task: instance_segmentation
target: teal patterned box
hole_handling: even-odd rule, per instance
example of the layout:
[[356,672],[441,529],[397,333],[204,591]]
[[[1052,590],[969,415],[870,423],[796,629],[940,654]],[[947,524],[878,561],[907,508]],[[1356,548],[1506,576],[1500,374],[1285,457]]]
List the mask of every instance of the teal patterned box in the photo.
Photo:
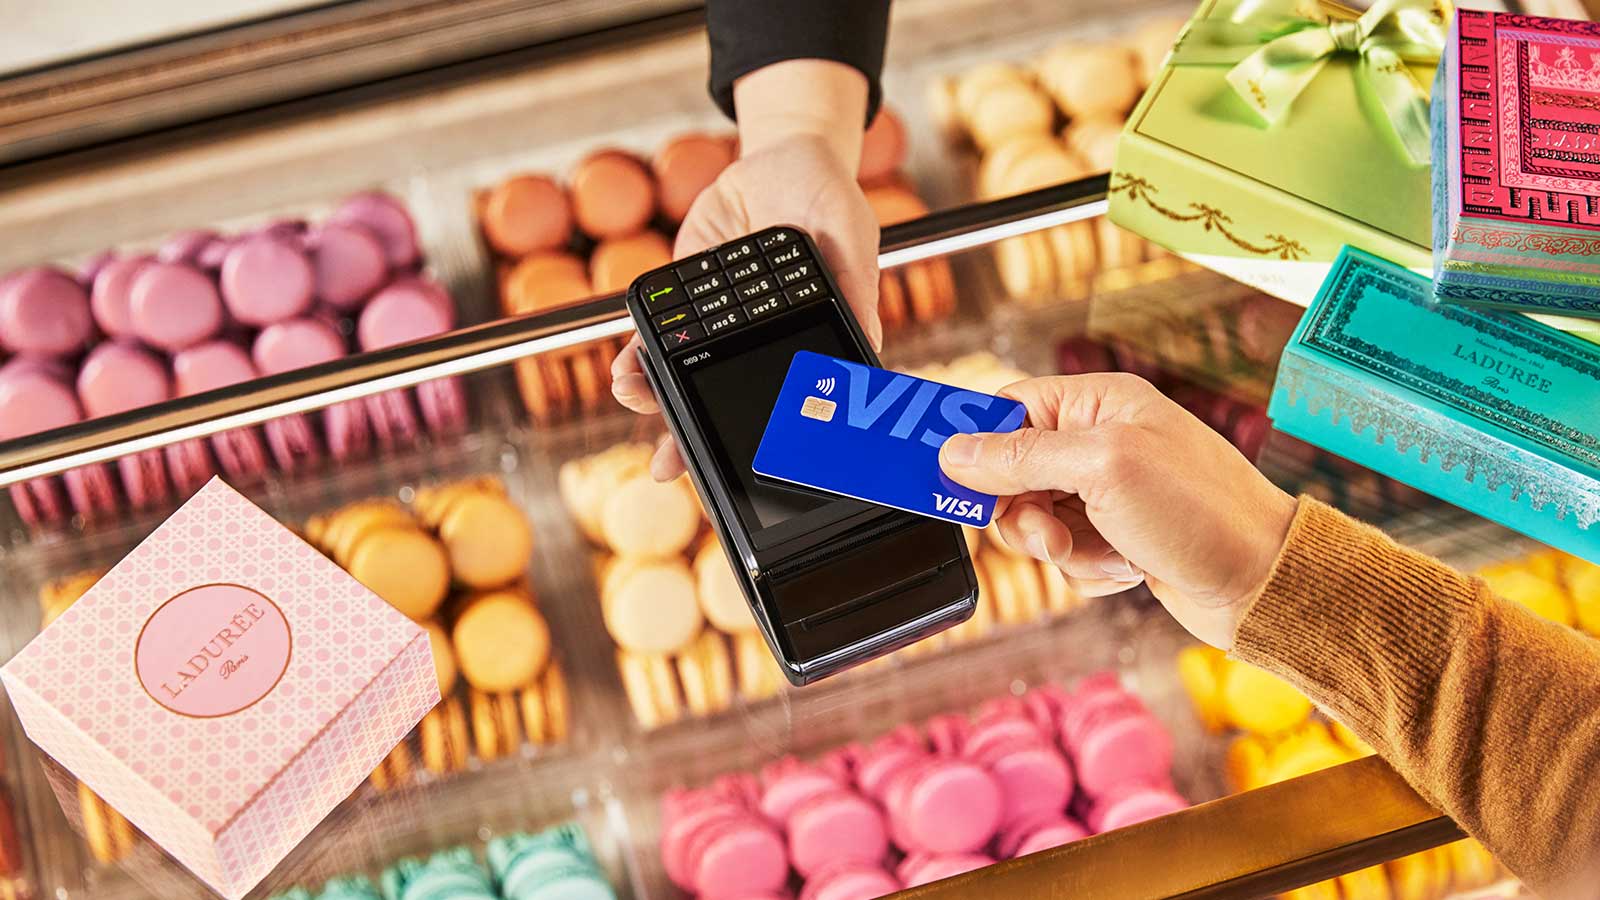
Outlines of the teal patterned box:
[[1279,429],[1565,551],[1600,563],[1600,352],[1600,348],[1521,316],[1434,304],[1430,280],[1372,255],[1345,246],[1284,353],[1268,413]]

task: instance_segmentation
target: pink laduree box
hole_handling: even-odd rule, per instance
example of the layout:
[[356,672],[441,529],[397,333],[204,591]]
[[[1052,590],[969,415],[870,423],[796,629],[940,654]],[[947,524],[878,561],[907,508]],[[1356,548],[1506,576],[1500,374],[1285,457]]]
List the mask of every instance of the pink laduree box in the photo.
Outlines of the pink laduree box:
[[360,783],[440,699],[426,632],[223,482],[214,478],[3,668],[0,675],[29,738],[219,894],[231,899],[244,895]]

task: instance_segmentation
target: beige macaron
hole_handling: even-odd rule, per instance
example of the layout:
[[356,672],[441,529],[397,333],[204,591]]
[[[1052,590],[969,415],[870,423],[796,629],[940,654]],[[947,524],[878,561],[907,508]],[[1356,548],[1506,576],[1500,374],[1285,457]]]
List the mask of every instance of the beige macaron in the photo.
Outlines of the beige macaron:
[[606,543],[620,555],[663,558],[681,554],[698,533],[702,519],[698,503],[684,476],[667,483],[658,482],[645,471],[628,477],[608,492],[601,509],[600,528]]
[[473,687],[490,692],[511,691],[531,684],[549,661],[551,639],[548,625],[529,595],[522,591],[501,589],[482,593],[468,599],[456,618],[452,632],[452,640],[460,673]]
[[437,621],[426,621],[421,624],[428,637],[441,697],[448,695],[456,681],[458,673],[450,638]]
[[637,474],[648,474],[648,466],[653,450],[647,443],[621,443],[595,454],[567,461],[558,471],[558,488],[564,504],[587,538],[596,543],[604,543],[604,536],[601,527],[601,513],[607,493],[620,481]]
[[700,716],[709,715],[727,709],[733,698],[733,673],[725,636],[708,628],[695,640],[676,655],[675,663],[686,706],[692,714]]
[[608,631],[620,646],[640,654],[660,654],[678,651],[696,637],[703,626],[704,619],[696,594],[695,580],[686,562],[680,557],[654,559],[620,557],[608,567],[601,584],[602,614]]
[[732,636],[734,652],[734,665],[739,694],[747,700],[761,700],[777,695],[786,681],[778,664],[759,632],[743,632]]
[[526,514],[502,494],[489,491],[478,491],[462,497],[450,505],[439,522],[438,533],[447,551],[455,579],[471,588],[484,589],[504,585],[525,577],[533,552],[533,533]]
[[1048,96],[1029,84],[1014,83],[991,85],[983,94],[981,100],[968,116],[967,123],[974,142],[981,149],[992,149],[1019,135],[1048,134],[1054,128],[1056,112]]
[[1138,98],[1140,80],[1136,72],[1134,55],[1127,48],[1109,44],[1085,44],[1069,43],[1058,46],[1043,56],[1035,66],[1039,82],[1065,114],[1073,118],[1125,114]]
[[618,648],[616,658],[625,693],[637,722],[647,730],[677,721],[682,716],[682,704],[678,697],[678,689],[673,668],[664,655],[635,654]]
[[707,621],[722,632],[733,633],[753,630],[758,627],[746,597],[719,542],[712,539],[705,542],[696,554],[693,563],[699,605]]

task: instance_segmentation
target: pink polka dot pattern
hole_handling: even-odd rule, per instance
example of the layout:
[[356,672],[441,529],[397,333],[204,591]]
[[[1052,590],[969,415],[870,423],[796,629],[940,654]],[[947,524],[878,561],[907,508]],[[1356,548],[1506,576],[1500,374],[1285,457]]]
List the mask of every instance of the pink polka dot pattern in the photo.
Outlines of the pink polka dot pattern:
[[[333,807],[346,797],[439,699],[427,638],[422,631],[221,481],[213,479],[0,672],[29,737],[224,897],[240,897],[265,876]],[[134,677],[134,646],[141,627],[168,598],[197,584],[238,583],[273,599],[290,623],[294,644],[282,679],[259,702],[229,715],[207,719],[182,716],[155,702]],[[240,567],[240,558],[260,564]]]

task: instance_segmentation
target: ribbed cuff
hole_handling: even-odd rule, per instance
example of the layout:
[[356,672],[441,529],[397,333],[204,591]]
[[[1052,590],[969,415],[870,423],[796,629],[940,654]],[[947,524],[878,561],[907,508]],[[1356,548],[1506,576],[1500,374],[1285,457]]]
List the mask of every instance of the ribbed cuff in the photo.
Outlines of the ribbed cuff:
[[1401,546],[1377,530],[1362,524],[1313,499],[1302,497],[1283,550],[1263,591],[1247,611],[1236,630],[1232,656],[1284,678],[1383,751],[1388,738],[1402,739],[1385,726],[1403,726],[1430,708],[1456,632],[1467,619],[1478,592],[1473,581],[1436,560]]

